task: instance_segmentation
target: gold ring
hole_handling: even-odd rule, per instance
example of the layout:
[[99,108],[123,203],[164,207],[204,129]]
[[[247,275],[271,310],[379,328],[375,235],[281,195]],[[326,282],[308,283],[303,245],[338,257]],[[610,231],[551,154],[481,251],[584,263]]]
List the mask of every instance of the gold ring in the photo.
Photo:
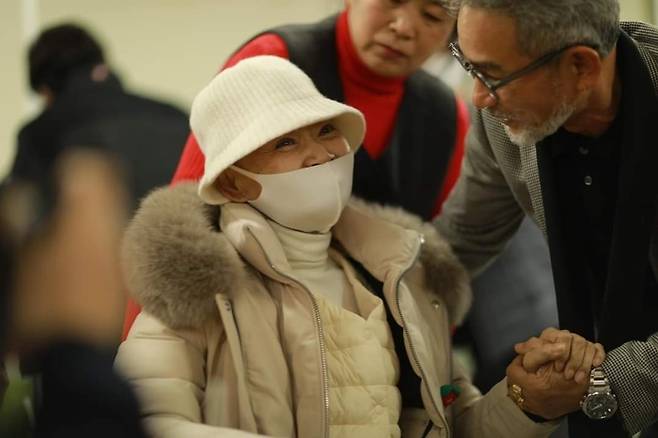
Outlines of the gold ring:
[[525,401],[521,387],[516,384],[513,384],[509,387],[510,391],[508,395],[514,402],[518,407],[522,409],[524,401]]

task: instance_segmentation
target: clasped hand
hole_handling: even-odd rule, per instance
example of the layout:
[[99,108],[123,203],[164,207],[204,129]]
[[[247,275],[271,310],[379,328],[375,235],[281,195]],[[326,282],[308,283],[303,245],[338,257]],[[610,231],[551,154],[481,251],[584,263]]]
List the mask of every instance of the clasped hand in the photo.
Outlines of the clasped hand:
[[515,350],[518,355],[507,368],[508,386],[514,385],[521,390],[522,398],[516,397],[517,403],[522,410],[550,420],[580,409],[580,403],[588,389],[590,369],[601,365],[606,355],[602,344],[590,342],[578,335],[565,330],[547,328],[539,336],[515,345]]

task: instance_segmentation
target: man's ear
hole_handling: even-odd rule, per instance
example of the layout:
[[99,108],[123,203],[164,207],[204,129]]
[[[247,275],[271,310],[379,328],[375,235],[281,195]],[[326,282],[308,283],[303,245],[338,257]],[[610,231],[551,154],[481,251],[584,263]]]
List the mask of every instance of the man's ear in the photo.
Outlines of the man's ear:
[[55,95],[51,88],[46,85],[41,85],[38,89],[37,94],[43,99],[45,107],[50,107],[54,103],[55,97]]
[[215,188],[224,196],[231,201],[236,202],[245,202],[257,199],[260,195],[262,189],[260,184],[256,181],[230,168],[228,168],[221,173],[217,178],[214,183]]
[[576,77],[576,86],[578,91],[584,91],[593,88],[600,78],[603,66],[603,61],[597,51],[587,46],[576,46],[568,50],[567,55],[568,64],[572,72]]

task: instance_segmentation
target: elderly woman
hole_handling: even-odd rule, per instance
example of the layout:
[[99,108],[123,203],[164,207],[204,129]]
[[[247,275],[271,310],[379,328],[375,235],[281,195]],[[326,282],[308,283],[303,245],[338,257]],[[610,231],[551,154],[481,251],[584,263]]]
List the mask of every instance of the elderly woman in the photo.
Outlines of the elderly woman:
[[205,174],[198,185],[187,183],[160,190],[147,197],[125,236],[124,259],[129,287],[144,309],[118,353],[117,364],[137,388],[148,429],[157,437],[271,436],[326,437],[454,437],[548,437],[556,423],[532,421],[508,396],[504,380],[482,397],[451,357],[450,326],[460,322],[469,304],[468,277],[434,229],[398,210],[369,206],[350,199],[354,153],[364,139],[364,119],[359,111],[322,96],[303,72],[284,59],[264,55],[245,60],[219,74],[194,100],[190,125],[205,155]]

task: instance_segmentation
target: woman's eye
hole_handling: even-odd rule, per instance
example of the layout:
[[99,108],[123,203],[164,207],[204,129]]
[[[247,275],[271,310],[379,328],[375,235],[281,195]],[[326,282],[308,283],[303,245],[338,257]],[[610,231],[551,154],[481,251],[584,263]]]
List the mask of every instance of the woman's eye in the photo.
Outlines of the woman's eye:
[[423,14],[424,18],[433,23],[441,23],[444,21],[443,17],[436,15],[433,14],[428,12],[424,12]]
[[322,126],[319,131],[319,135],[322,136],[327,135],[336,131],[336,128],[331,123],[327,123]]
[[294,145],[295,143],[294,139],[290,138],[283,138],[275,142],[275,149],[279,149],[289,147]]

